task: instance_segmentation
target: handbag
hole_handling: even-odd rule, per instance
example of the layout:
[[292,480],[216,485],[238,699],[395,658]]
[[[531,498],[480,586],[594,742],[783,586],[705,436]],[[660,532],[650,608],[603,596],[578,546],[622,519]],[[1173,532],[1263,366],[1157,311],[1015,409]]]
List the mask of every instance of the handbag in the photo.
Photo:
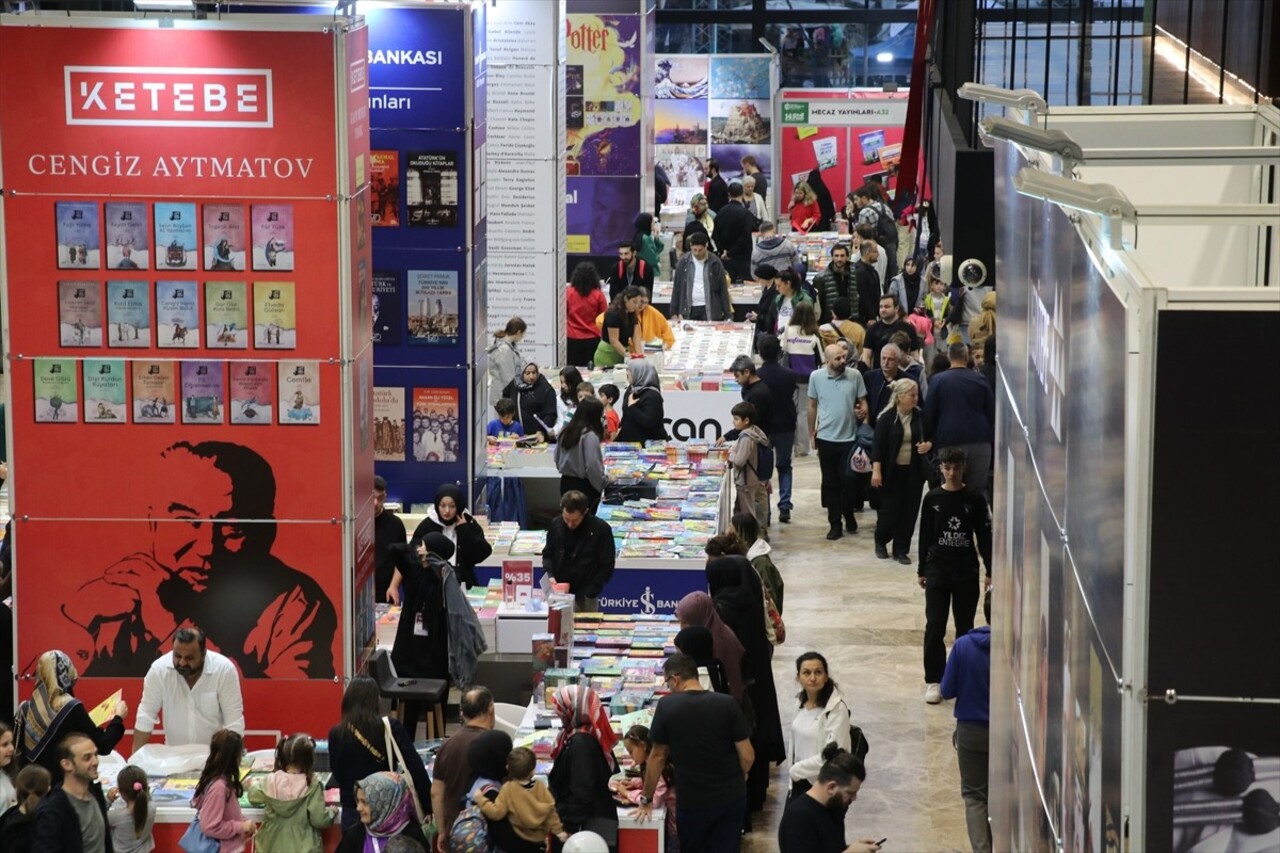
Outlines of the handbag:
[[197,809],[195,817],[180,839],[179,844],[184,853],[217,853],[220,849],[220,841],[209,837],[203,833],[200,823],[199,811]]
[[766,617],[769,621],[774,636],[771,639],[773,645],[779,645],[785,642],[786,636],[786,626],[773,598],[768,589],[764,587],[763,591],[766,610]]
[[433,839],[436,833],[434,822],[434,816],[425,815],[412,776],[409,772],[401,750],[392,733],[389,717],[383,716],[383,721],[385,737],[388,750],[387,755],[389,770],[394,773],[398,773],[405,782],[410,793],[417,821],[425,836],[429,839]]

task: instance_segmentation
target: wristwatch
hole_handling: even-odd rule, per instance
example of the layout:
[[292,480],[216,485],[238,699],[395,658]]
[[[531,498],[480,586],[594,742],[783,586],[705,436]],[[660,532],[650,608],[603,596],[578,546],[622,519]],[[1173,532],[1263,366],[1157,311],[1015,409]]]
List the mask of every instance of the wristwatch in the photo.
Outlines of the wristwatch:
[[652,798],[642,794],[639,798],[639,805],[647,807],[652,805]]

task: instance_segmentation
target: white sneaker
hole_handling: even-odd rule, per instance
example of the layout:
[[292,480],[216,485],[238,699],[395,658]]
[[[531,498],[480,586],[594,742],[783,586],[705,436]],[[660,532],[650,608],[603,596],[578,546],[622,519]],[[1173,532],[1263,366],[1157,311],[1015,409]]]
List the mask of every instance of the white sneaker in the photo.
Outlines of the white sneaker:
[[939,704],[943,701],[939,683],[930,683],[926,685],[925,698],[926,704]]

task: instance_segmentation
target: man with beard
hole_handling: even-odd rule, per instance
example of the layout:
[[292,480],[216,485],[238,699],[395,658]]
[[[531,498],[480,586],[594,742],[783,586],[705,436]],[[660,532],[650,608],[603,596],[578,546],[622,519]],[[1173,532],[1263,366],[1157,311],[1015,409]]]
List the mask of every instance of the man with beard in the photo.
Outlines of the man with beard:
[[838,299],[845,298],[849,300],[854,314],[858,314],[860,297],[854,280],[853,269],[849,262],[851,249],[845,244],[841,243],[834,246],[831,251],[831,261],[827,268],[815,277],[814,285],[819,293],[823,310],[820,322],[825,323],[831,321],[831,308]]
[[253,449],[229,442],[209,441],[194,444],[179,441],[162,452],[164,476],[156,480],[166,492],[156,496],[148,510],[150,541],[105,569],[102,577],[86,583],[62,606],[64,617],[84,631],[69,637],[73,658],[84,665],[87,677],[142,676],[145,664],[170,643],[181,626],[199,627],[213,647],[233,660],[245,678],[332,678],[335,673],[332,644],[338,628],[334,606],[315,579],[274,557],[276,481],[270,464]]
[[846,845],[844,831],[845,814],[857,795],[866,774],[863,763],[854,755],[831,744],[823,751],[825,762],[819,773],[818,782],[804,794],[793,797],[787,802],[778,832],[780,853],[876,853],[879,849],[879,843],[865,839]]
[[228,657],[207,649],[204,633],[195,628],[181,628],[175,633],[172,653],[161,657],[152,664],[145,678],[142,697],[138,707],[132,749],[134,753],[149,741],[162,713],[166,745],[208,744],[213,734],[224,728],[243,734],[245,729],[242,696],[237,672]]

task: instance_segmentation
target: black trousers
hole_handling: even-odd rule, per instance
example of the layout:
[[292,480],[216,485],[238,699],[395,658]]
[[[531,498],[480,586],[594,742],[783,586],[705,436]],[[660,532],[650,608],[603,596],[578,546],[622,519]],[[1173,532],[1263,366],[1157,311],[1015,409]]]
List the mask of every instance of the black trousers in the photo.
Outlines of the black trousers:
[[843,520],[853,520],[853,515],[855,490],[852,485],[846,481],[843,470],[843,464],[854,442],[834,442],[818,438],[817,443],[817,451],[821,473],[821,493],[822,503],[826,508],[829,525],[834,528],[839,528]]
[[567,364],[571,366],[582,367],[591,365],[597,348],[600,342],[600,338],[596,337],[588,339],[567,338]]
[[917,464],[901,466],[896,465],[887,471],[882,471],[882,486],[875,533],[875,544],[887,547],[891,543],[893,556],[907,556],[909,552],[922,498],[921,493],[923,480]]
[[973,630],[980,593],[979,571],[976,566],[945,567],[927,566],[925,574],[925,595],[926,623],[923,645],[923,661],[926,683],[940,683],[946,666],[945,636],[949,610],[954,621],[956,639]]
[[588,479],[568,475],[561,475],[560,482],[560,492],[561,496],[572,490],[580,491],[586,496],[590,504],[589,511],[593,515],[597,513],[602,493],[594,488]]

